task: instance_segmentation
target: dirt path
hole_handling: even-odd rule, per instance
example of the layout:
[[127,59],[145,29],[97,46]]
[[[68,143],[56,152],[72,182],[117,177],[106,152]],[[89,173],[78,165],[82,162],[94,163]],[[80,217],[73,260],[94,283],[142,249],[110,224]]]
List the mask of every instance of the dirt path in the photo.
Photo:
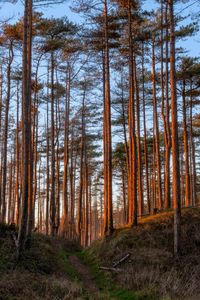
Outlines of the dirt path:
[[69,262],[73,265],[77,272],[80,276],[80,278],[83,283],[86,290],[89,294],[90,295],[94,295],[94,294],[98,295],[99,291],[93,278],[89,270],[81,261],[77,256],[73,255],[72,254],[69,258]]

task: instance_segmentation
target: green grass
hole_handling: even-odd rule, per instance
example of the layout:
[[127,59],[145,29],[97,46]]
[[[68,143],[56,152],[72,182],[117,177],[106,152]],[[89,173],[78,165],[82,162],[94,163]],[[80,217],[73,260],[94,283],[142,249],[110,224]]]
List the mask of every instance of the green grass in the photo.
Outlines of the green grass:
[[116,286],[112,278],[109,274],[105,273],[100,270],[98,265],[94,257],[88,256],[87,251],[78,252],[77,255],[85,265],[89,268],[98,287],[100,292],[100,299],[132,300],[153,300],[152,296],[146,295],[141,295],[138,293],[133,292],[118,288]]
[[69,257],[72,253],[65,251],[67,250],[61,249],[58,256],[62,265],[64,268],[69,277],[74,280],[79,281],[79,283],[81,283],[80,278],[80,277],[77,271],[74,267],[69,261],[68,259]]

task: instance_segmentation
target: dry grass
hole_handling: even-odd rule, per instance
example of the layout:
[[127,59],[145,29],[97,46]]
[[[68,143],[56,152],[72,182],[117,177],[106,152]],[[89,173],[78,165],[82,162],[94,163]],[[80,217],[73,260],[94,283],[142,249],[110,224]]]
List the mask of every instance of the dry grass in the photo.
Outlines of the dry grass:
[[154,216],[141,219],[137,229],[131,228],[120,229],[116,231],[111,239],[106,241],[98,241],[87,251],[91,255],[95,255],[100,265],[110,266],[112,262],[116,261],[128,253],[132,254],[129,260],[121,266],[122,272],[114,276],[115,281],[123,288],[136,291],[150,299],[160,299],[191,300],[200,299],[200,209],[184,209],[182,219],[182,255],[178,261],[173,258],[173,212],[167,212]]
[[55,299],[55,300],[74,299],[81,295],[82,291],[79,285],[74,282],[70,281],[67,277],[60,277],[53,275],[45,276],[40,274],[32,273],[25,271],[22,273],[18,271],[13,271],[12,273],[8,273],[1,276],[0,287],[0,299],[4,300],[9,299],[39,300],[44,299],[44,300]]
[[58,238],[52,238],[41,235],[34,235],[32,240],[30,249],[26,251],[20,263],[16,265],[15,256],[15,246],[8,227],[1,224],[0,229],[0,300],[53,300],[78,299],[83,293],[81,285],[75,278],[71,278],[68,274],[68,268],[66,260],[66,253],[69,251],[74,251],[78,250],[76,244],[70,243]]

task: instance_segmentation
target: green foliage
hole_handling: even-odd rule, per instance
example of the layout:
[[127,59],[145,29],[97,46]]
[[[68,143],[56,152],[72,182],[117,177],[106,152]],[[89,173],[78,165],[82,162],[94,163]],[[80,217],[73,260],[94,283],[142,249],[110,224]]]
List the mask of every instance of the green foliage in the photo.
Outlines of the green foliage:
[[125,145],[122,143],[117,143],[117,144],[113,152],[113,165],[117,170],[117,168],[121,169],[125,169],[126,167],[126,156]]
[[71,22],[66,18],[57,19],[53,18],[49,19],[45,18],[40,18],[42,19],[39,19],[35,26],[38,37],[39,36],[44,39],[44,42],[42,47],[41,48],[42,51],[47,52],[55,51],[61,49],[65,49],[65,46],[69,47],[68,46],[69,42],[73,42],[72,41],[71,37],[77,32],[77,26]]

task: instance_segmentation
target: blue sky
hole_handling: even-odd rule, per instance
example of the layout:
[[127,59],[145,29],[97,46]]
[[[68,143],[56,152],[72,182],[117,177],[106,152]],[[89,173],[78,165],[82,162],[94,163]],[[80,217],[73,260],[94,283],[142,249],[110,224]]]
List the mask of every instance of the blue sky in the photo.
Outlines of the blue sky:
[[[42,11],[46,17],[51,17],[51,16],[55,17],[68,16],[69,19],[72,20],[76,21],[78,18],[78,16],[77,15],[72,13],[69,7],[71,3],[71,1],[66,1],[66,3],[62,4],[52,5],[48,7],[47,6],[39,7],[37,9],[38,11]],[[0,13],[1,19],[4,19],[8,17],[10,18],[15,17],[15,19],[20,18],[23,14],[23,6],[22,1],[19,1],[15,4],[9,3],[5,3],[1,4],[1,9]]]
[[[38,10],[43,12],[46,17],[59,17],[66,16],[72,21],[77,22],[81,20],[78,15],[71,12],[70,7],[72,0],[69,0],[62,4],[53,5],[49,7],[38,8]],[[16,4],[7,3],[7,2],[1,4],[0,17],[0,21],[9,18],[14,18],[15,20],[19,18],[23,15],[23,4],[22,0],[18,0]],[[175,13],[181,12],[181,15],[185,15],[190,13],[193,17],[197,12],[200,12],[200,1],[191,0],[184,4],[179,4],[175,9]],[[188,39],[184,43],[184,47],[188,50],[190,55],[196,56],[200,56],[200,39],[199,35]],[[146,0],[143,7],[149,10],[153,9],[159,5],[153,0]]]

